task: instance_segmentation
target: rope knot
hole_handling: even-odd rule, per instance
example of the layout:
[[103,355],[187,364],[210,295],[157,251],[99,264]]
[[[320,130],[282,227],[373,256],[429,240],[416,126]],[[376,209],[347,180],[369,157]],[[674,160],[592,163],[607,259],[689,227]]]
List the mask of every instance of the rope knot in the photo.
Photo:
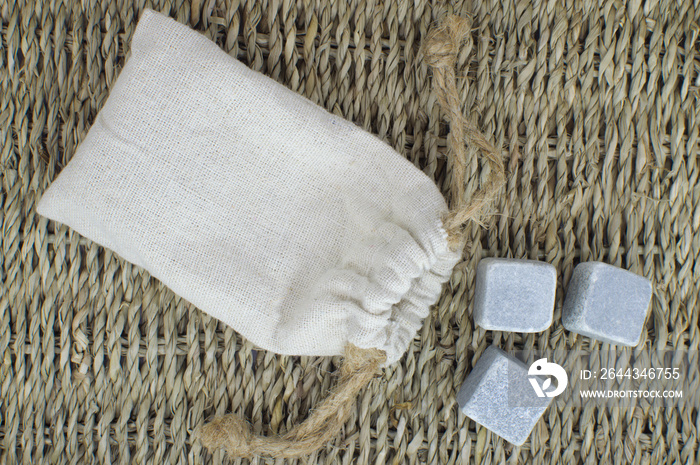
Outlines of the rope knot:
[[217,418],[195,430],[195,435],[208,450],[224,449],[233,457],[267,456],[293,458],[311,454],[333,438],[342,427],[354,407],[358,392],[369,383],[379,368],[386,360],[386,353],[377,349],[362,349],[350,344],[345,349],[345,360],[341,368],[337,386],[309,416],[304,422],[294,427],[287,433],[282,436],[262,436],[254,433],[247,422],[233,413]]
[[432,68],[449,69],[453,69],[455,64],[456,58],[461,48],[464,41],[470,40],[470,32],[473,25],[469,19],[456,16],[450,16],[444,20],[440,26],[432,28],[427,37],[422,48],[424,62]]
[[[479,216],[492,196],[497,192],[503,182],[503,166],[499,155],[485,137],[462,115],[461,102],[456,87],[454,66],[462,43],[470,37],[471,24],[469,20],[455,16],[450,16],[428,34],[423,51],[424,60],[434,69],[433,86],[437,91],[438,100],[450,124],[450,133],[448,137],[448,158],[451,162],[451,195],[450,210],[442,223],[448,235],[449,245],[455,250],[460,250],[465,241],[464,224],[470,220],[479,222]],[[232,414],[217,418],[198,429],[195,433],[209,451],[223,447],[232,457],[250,457],[256,455],[293,458],[313,453],[334,437],[345,422],[355,404],[357,395],[372,379],[379,368],[386,360],[386,353],[377,349],[361,349],[350,344],[346,348],[345,358],[336,388],[309,416],[305,421],[282,436],[260,436],[252,432],[247,422]],[[465,143],[481,150],[491,168],[490,176],[486,185],[467,202],[464,200],[466,161]]]
[[202,426],[196,431],[195,435],[201,439],[203,444],[207,449],[212,450],[223,448],[234,457],[249,457],[256,454],[256,449],[253,439],[253,434],[249,425],[246,421],[234,414],[229,414],[217,418]]

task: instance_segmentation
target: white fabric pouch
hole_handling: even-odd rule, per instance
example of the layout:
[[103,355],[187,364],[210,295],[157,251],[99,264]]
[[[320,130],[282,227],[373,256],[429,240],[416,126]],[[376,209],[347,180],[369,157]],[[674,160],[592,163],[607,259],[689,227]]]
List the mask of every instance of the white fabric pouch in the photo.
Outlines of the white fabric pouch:
[[235,60],[199,33],[160,14],[146,10],[134,32],[130,56],[97,118],[69,163],[44,194],[37,209],[40,214],[68,226],[144,269],[191,303],[230,326],[262,349],[289,355],[341,355],[347,344],[384,351],[389,365],[404,354],[461,255],[449,247],[441,219],[448,207],[432,180],[380,140]]

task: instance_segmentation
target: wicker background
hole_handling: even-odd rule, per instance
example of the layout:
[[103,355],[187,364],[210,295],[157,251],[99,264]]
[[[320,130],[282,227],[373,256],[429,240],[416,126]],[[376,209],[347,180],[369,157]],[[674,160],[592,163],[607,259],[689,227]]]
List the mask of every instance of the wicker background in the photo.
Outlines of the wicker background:
[[[62,226],[53,226],[35,214],[36,200],[70,157],[104,102],[123,62],[140,12],[146,6],[165,12],[211,37],[227,52],[332,111],[379,135],[447,189],[444,155],[446,132],[426,68],[416,54],[429,26],[449,11],[473,17],[473,41],[465,46],[457,67],[465,110],[503,151],[509,181],[484,229],[472,227],[471,242],[446,291],[402,362],[388,369],[363,393],[339,440],[301,463],[698,463],[698,398],[678,410],[647,402],[627,411],[590,404],[577,409],[568,398],[557,398],[524,446],[515,448],[459,414],[454,395],[481,352],[493,342],[508,350],[527,347],[586,349],[591,341],[567,332],[560,325],[561,299],[578,260],[603,260],[651,278],[656,290],[643,344],[655,348],[697,349],[700,236],[699,134],[700,6],[689,1],[488,1],[471,3],[354,1],[305,1],[167,0],[160,3],[98,0],[19,2],[0,2],[2,91],[0,96],[2,236],[0,319],[0,463],[221,463],[223,454],[208,455],[188,440],[191,429],[213,414],[235,410],[251,419],[257,431],[282,432],[305,416],[331,386],[339,359],[284,357],[254,350],[250,343],[180,299],[142,271]],[[559,268],[560,280],[554,325],[544,333],[529,335],[488,332],[474,327],[470,314],[476,265],[482,255],[544,259]],[[481,171],[476,161],[469,166],[469,193],[477,188]]]

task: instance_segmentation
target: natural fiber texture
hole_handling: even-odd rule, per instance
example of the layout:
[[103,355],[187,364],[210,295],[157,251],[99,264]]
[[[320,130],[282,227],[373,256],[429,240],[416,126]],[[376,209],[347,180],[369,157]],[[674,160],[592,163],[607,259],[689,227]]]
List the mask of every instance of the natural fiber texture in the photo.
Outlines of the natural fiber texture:
[[[334,395],[323,401],[308,420],[282,438],[265,439],[232,426],[232,420],[218,420],[201,431],[203,443],[248,455],[291,456],[312,453],[343,426],[359,390],[372,378],[380,354],[383,363],[394,364],[403,356],[462,254],[449,246],[441,218],[448,214],[447,204],[433,181],[385,143],[348,121],[338,117],[228,55],[205,36],[158,12],[147,10],[142,13],[130,44],[130,54],[97,118],[67,165],[44,193],[35,210],[42,216],[67,226],[153,275],[179,296],[235,330],[258,347],[277,354],[324,356],[341,355],[350,344],[349,364]],[[224,436],[219,433],[223,424],[231,425]]]
[[347,344],[384,351],[389,365],[401,359],[439,296],[461,254],[450,247],[441,220],[448,212],[446,201],[433,181],[388,145],[352,123],[329,112],[223,52],[214,42],[183,24],[152,10],[142,12],[131,42],[130,56],[90,129],[66,167],[43,194],[35,211],[74,230],[150,273],[178,295],[229,326],[263,350],[286,355],[341,356]]
[[[503,163],[495,148],[467,117],[463,116],[461,100],[456,88],[455,64],[463,42],[469,39],[472,26],[471,22],[456,15],[448,15],[440,25],[430,30],[418,59],[423,59],[433,70],[433,89],[450,125],[450,131],[447,137],[448,149],[448,160],[452,166],[450,189],[451,193],[450,210],[443,223],[449,237],[448,242],[455,248],[461,248],[466,238],[466,230],[462,228],[469,219],[480,224],[481,216],[485,213],[486,207],[500,189],[504,181]],[[467,150],[473,155],[477,150],[486,160],[491,171],[488,179],[479,191],[472,194],[468,201],[465,197],[465,173],[468,159]]]
[[[451,127],[456,127],[457,137],[448,136],[448,156],[453,166],[452,177],[453,199],[444,225],[448,234],[448,242],[453,248],[462,247],[465,239],[462,224],[471,219],[478,221],[488,202],[500,188],[503,180],[503,167],[499,156],[481,133],[466,122],[461,112],[461,104],[457,97],[454,68],[459,47],[469,32],[469,23],[455,15],[450,15],[428,35],[424,52],[425,59],[436,72],[436,89],[439,101],[449,115]],[[310,417],[282,437],[265,437],[255,435],[239,416],[232,414],[217,418],[207,424],[196,434],[210,451],[224,447],[233,457],[249,457],[257,455],[277,457],[297,457],[314,453],[333,437],[346,421],[358,393],[369,382],[381,363],[386,362],[386,353],[375,349],[360,349],[350,344],[346,349],[346,354],[340,378],[334,392],[318,406]],[[466,167],[465,128],[467,129],[467,145],[477,139],[477,147],[485,152],[491,165],[496,169],[483,193],[474,194],[473,198],[468,202],[463,199]]]
[[265,437],[253,434],[248,425],[235,414],[231,414],[218,418],[207,424],[196,435],[200,437],[204,445],[210,450],[224,448],[233,457],[269,456],[276,457],[298,457],[308,455],[314,452],[336,436],[346,420],[355,403],[358,393],[366,386],[376,373],[379,367],[386,359],[385,353],[376,349],[361,349],[349,344],[341,368],[337,387],[313,412],[305,421],[280,437]]
[[[457,90],[465,117],[481,129],[506,160],[507,186],[492,208],[501,214],[480,219],[487,228],[467,225],[466,257],[405,357],[368,383],[338,438],[301,463],[698,463],[698,398],[676,410],[658,402],[640,402],[634,409],[604,408],[592,402],[579,407],[557,397],[524,446],[515,448],[459,414],[455,401],[456,391],[485,348],[494,342],[506,350],[535,347],[579,350],[600,345],[561,328],[561,301],[576,262],[601,259],[652,279],[656,290],[641,347],[698,350],[698,295],[700,243],[699,178],[697,28],[700,10],[690,2],[458,2],[445,9],[446,2],[311,2],[173,2],[151,5],[212,37],[227,52],[346,119],[383,138],[435,180],[449,199],[451,168],[445,157],[449,127],[442,123],[443,111],[431,86],[434,75],[417,55],[428,31],[450,12],[472,19],[472,33],[456,57]],[[255,434],[285,435],[328,395],[339,359],[279,356],[254,350],[252,344],[180,299],[148,275],[62,226],[53,230],[35,213],[36,201],[73,154],[105,100],[125,57],[142,4],[88,1],[80,2],[7,2],[0,7],[2,34],[0,110],[3,220],[0,313],[0,463],[218,463],[230,461],[221,451],[210,455],[189,435],[205,419],[233,411],[250,420]],[[560,287],[552,329],[539,334],[498,333],[475,328],[471,316],[476,265],[483,255],[543,259],[558,267]],[[465,199],[482,189],[491,172],[468,154]]]

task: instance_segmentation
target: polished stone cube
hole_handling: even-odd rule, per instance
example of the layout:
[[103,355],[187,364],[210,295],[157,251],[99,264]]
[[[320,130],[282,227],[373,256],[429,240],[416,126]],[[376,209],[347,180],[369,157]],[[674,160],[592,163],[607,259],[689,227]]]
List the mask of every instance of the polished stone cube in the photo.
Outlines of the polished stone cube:
[[568,287],[562,314],[562,325],[570,331],[598,340],[618,345],[636,346],[640,340],[652,295],[652,286],[649,280],[632,272],[601,262],[586,262],[578,265],[574,270],[573,275]]
[[528,377],[528,369],[524,363],[494,346],[490,346],[483,353],[463,384],[457,397],[458,403],[462,412],[471,419],[513,444],[520,446],[526,441],[537,422],[551,402],[552,397],[538,397],[529,378],[537,379],[539,387],[543,387],[543,379],[535,376]]
[[541,261],[501,258],[484,258],[478,264],[474,303],[474,319],[477,325],[485,329],[528,333],[544,331],[551,325],[556,295],[557,271],[553,265]]

